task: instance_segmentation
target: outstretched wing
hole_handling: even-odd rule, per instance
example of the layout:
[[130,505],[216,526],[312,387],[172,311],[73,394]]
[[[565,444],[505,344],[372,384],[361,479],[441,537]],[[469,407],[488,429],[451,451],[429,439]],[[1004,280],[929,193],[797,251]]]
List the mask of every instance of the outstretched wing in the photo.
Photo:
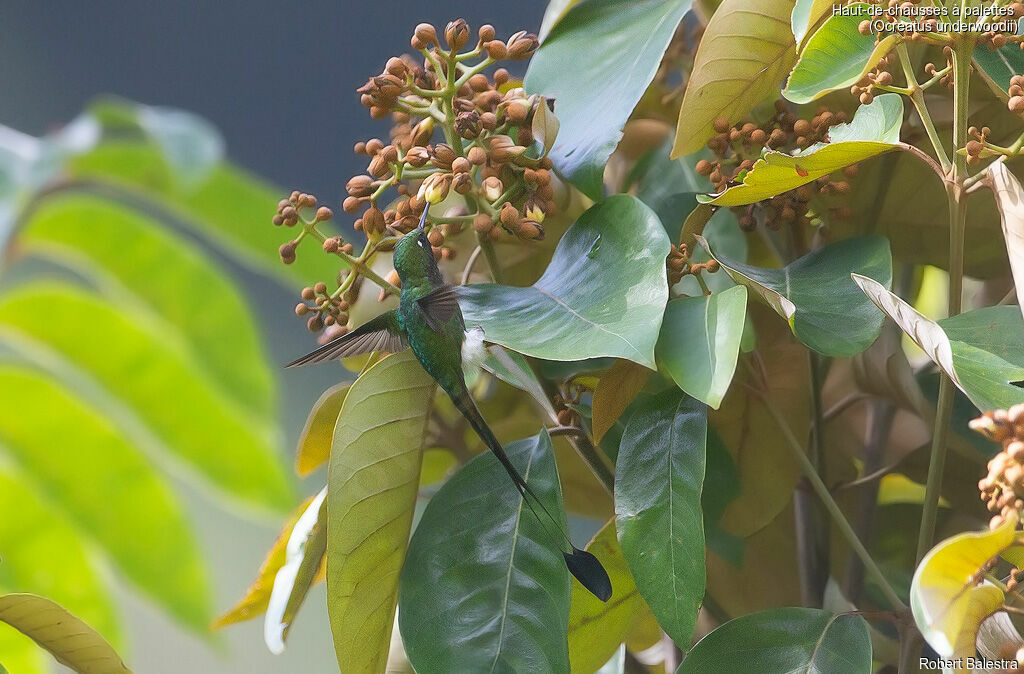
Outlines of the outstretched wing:
[[433,290],[424,296],[417,299],[418,306],[431,330],[437,331],[441,325],[448,322],[460,309],[456,293],[451,285],[444,285]]
[[352,331],[322,346],[285,366],[287,368],[311,364],[378,351],[384,351],[395,353],[408,348],[408,342],[398,323],[396,310],[391,310],[371,320]]

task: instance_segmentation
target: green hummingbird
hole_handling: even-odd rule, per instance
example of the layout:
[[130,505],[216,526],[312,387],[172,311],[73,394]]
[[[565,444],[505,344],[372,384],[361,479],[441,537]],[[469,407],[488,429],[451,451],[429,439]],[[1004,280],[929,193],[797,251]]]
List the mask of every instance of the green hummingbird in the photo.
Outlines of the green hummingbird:
[[[398,308],[387,312],[285,366],[300,366],[377,351],[398,352],[410,347],[424,369],[447,394],[481,439],[496,456],[526,503],[562,553],[568,570],[592,593],[604,602],[613,594],[610,580],[604,568],[594,555],[575,546],[514,466],[479,411],[468,390],[462,366],[465,346],[482,345],[479,328],[468,339],[463,316],[454,289],[444,282],[424,229],[429,202],[425,207],[417,228],[401,238],[394,248],[394,267],[400,277],[402,288]],[[542,511],[560,536],[557,540],[533,505]]]

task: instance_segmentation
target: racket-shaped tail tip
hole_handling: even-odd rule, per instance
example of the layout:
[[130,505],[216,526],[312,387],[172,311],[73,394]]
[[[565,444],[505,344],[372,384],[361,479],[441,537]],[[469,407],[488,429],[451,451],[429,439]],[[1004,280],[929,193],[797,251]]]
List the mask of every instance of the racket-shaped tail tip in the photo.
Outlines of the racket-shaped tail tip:
[[572,553],[563,552],[566,565],[571,573],[586,589],[603,602],[607,602],[612,594],[612,588],[609,576],[600,562],[592,553],[573,547]]

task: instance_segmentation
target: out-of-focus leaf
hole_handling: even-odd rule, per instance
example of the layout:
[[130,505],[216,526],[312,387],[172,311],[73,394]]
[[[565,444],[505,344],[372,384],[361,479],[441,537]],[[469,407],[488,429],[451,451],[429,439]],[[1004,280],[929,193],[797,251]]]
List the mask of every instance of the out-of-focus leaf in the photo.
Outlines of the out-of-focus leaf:
[[[747,384],[731,386],[720,408],[710,414],[710,422],[732,457],[739,474],[740,492],[727,507],[721,521],[722,528],[733,535],[748,536],[770,522],[790,500],[799,475],[799,470],[775,421],[765,410],[757,395],[749,390],[748,386],[761,386],[747,371],[740,370],[735,377]],[[768,395],[786,419],[791,428],[806,428],[809,422],[809,367],[805,349],[793,340],[789,329],[766,308],[759,305],[750,305],[750,316],[757,328],[759,359],[764,368]]]
[[[567,624],[569,620],[570,576],[557,546],[559,541],[546,531],[552,524],[537,519],[508,480],[508,476],[493,454],[487,453],[474,458],[431,499],[415,531],[402,572],[399,619],[403,640],[411,662],[420,674],[481,671],[568,672]],[[510,459],[551,514],[565,526],[550,438],[545,432],[505,447]]]
[[[110,304],[93,295],[61,283],[41,282],[23,285],[0,297],[0,339],[59,374],[74,366],[91,376],[103,389],[124,404],[157,435],[166,450],[176,454],[219,488],[251,503],[282,509],[292,501],[292,490],[266,432],[261,432],[256,419],[221,394],[197,364],[174,339],[136,314]],[[60,321],[52,320],[55,307],[59,311]]]
[[854,274],[854,280],[869,298],[893,320],[971,400],[982,411],[1005,409],[1024,401],[1024,390],[1013,384],[1024,379],[1024,320],[1016,307],[1006,306],[987,307],[935,322],[918,313],[914,308],[872,279]]
[[209,619],[208,588],[204,568],[194,539],[176,498],[151,465],[114,426],[81,400],[38,372],[14,366],[0,366],[0,408],[11,412],[0,415],[0,445],[49,499],[103,548],[125,575],[178,619],[196,629],[204,629]]
[[674,300],[668,303],[656,352],[661,362],[680,389],[716,409],[720,406],[732,380],[735,369],[745,322],[747,291],[744,286],[735,286],[722,292]]
[[627,423],[616,463],[615,486],[616,524],[622,549],[637,586],[664,630],[678,643],[685,644],[690,638],[704,594],[704,536],[700,500],[704,476],[707,417],[707,406],[677,390],[671,389],[643,401]]
[[134,142],[109,142],[84,155],[73,158],[68,167],[71,177],[111,183],[166,209],[176,220],[228,252],[241,263],[290,283],[308,284],[314,280],[334,278],[337,266],[322,254],[304,254],[301,248],[294,264],[286,266],[281,263],[277,252],[280,245],[297,234],[293,231],[275,227],[269,222],[284,192],[227,163],[216,165],[201,183],[194,185],[181,181],[156,145]]
[[399,574],[403,566],[417,495],[427,417],[435,384],[410,351],[385,357],[366,371],[351,385],[335,429],[329,467],[327,553],[328,607],[338,664],[346,672],[379,672],[386,664],[397,598]]
[[790,23],[795,0],[762,0],[755,6],[747,0],[724,0],[711,18],[700,42],[679,114],[676,135],[672,153],[673,158],[698,152],[714,134],[713,121],[723,117],[732,123],[740,121],[758,104],[770,96],[777,95],[779,85],[796,60],[795,42]]
[[271,653],[280,655],[284,650],[287,633],[310,588],[316,579],[323,563],[327,544],[326,487],[324,487],[309,503],[291,529],[286,547],[284,563],[275,575],[264,622],[264,640]]
[[868,105],[861,105],[850,123],[831,127],[828,143],[818,143],[795,155],[773,150],[766,151],[750,171],[745,174],[742,184],[727,188],[724,192],[707,199],[708,203],[720,206],[739,206],[754,203],[796,188],[850,165],[901,147],[899,133],[903,120],[903,102],[899,94],[883,94]]
[[325,391],[315,403],[308,417],[299,439],[295,465],[297,473],[301,476],[306,476],[328,461],[336,423],[346,397],[350,384],[344,383],[332,387]]
[[910,593],[911,607],[917,624],[926,641],[943,658],[974,656],[977,632],[981,622],[1003,605],[1004,592],[996,586],[984,581],[985,565],[1012,545],[1016,539],[1016,518],[1008,518],[999,528],[990,531],[962,533],[941,542],[925,555],[915,572]]
[[593,200],[602,198],[603,167],[622,136],[622,128],[654,76],[679,23],[692,4],[692,0],[584,0],[572,6],[554,26],[531,61],[524,82],[527,91],[556,99],[556,109],[561,125],[560,132],[549,155],[558,171]]
[[62,664],[81,674],[129,674],[129,670],[113,648],[102,636],[86,623],[55,602],[37,595],[22,593],[0,595],[0,620],[24,633],[49,652]]
[[556,421],[556,413],[542,386],[525,358],[520,354],[513,351],[508,351],[498,345],[492,345],[488,347],[488,354],[482,365],[485,370],[505,382],[530,394],[552,421]]
[[599,443],[606,433],[619,418],[644,387],[651,373],[650,370],[631,361],[619,359],[606,374],[600,378],[593,395],[593,434],[595,441]]
[[689,653],[678,670],[678,674],[734,674],[738,672],[803,672],[810,674],[866,673],[872,670],[872,649],[866,620],[858,615],[835,615],[818,609],[806,608],[779,608],[742,617],[729,621],[703,638]]
[[[789,100],[799,104],[808,103],[838,89],[848,88],[873,69],[902,39],[898,34],[891,34],[876,43],[875,34],[864,35],[859,32],[859,24],[869,18],[870,5],[863,3],[852,3],[844,7],[844,13],[831,16],[808,40],[802,51],[782,93]],[[831,9],[831,0],[826,3]]]
[[247,590],[245,596],[232,608],[213,622],[212,629],[219,629],[229,625],[252,619],[266,611],[277,572],[285,564],[287,545],[297,521],[308,508],[313,498],[307,499],[289,516],[276,539],[264,558],[256,578]]
[[1024,313],[1024,188],[1014,175],[1001,163],[993,163],[989,169],[998,208],[1000,212],[1003,232],[1015,284],[1018,303]]
[[614,519],[608,521],[585,548],[598,558],[609,575],[614,595],[606,602],[601,602],[576,581],[572,585],[568,639],[571,670],[574,674],[589,674],[598,670],[615,652],[636,622],[639,614],[649,609],[637,590],[616,536]]
[[459,286],[460,302],[467,326],[482,326],[486,339],[527,355],[558,361],[576,361],[604,356],[625,358],[654,368],[654,347],[668,295],[665,262],[670,244],[655,214],[634,196],[614,195],[586,211],[563,236],[544,275],[533,286],[521,288],[491,284]]
[[187,184],[198,184],[204,180],[221,160],[224,154],[224,141],[218,130],[207,120],[191,112],[173,108],[139,105],[136,113],[138,124],[160,147],[168,161]]
[[0,674],[22,673],[27,674],[49,674],[50,670],[49,656],[30,639],[13,628],[0,623]]
[[424,449],[419,483],[421,488],[436,484],[446,477],[458,463],[457,459],[449,450],[441,448]]
[[791,24],[794,37],[798,46],[803,44],[805,38],[813,27],[832,10],[834,0],[796,0],[791,17]]
[[[879,335],[884,317],[863,295],[856,284],[848,276],[851,271],[876,276],[887,286],[891,285],[892,263],[888,241],[881,237],[864,237],[839,242],[813,252],[780,269],[765,269],[737,263],[721,256],[715,257],[736,282],[746,286],[760,296],[781,316],[788,320],[795,336],[809,347],[825,355],[838,357],[855,355],[869,347]],[[715,256],[703,239],[702,244]]]
[[0,587],[47,595],[70,609],[116,645],[120,643],[120,631],[116,614],[110,596],[110,591],[93,562],[93,558],[76,530],[32,489],[27,484],[24,475],[0,466],[0,513],[8,514],[0,519]]
[[116,284],[115,299],[121,299],[127,294],[181,332],[197,358],[233,398],[265,419],[274,411],[273,378],[253,315],[231,280],[196,247],[171,234],[140,212],[90,195],[69,195],[45,201],[18,235],[18,245],[23,251],[68,265],[84,275],[96,278],[102,290]]

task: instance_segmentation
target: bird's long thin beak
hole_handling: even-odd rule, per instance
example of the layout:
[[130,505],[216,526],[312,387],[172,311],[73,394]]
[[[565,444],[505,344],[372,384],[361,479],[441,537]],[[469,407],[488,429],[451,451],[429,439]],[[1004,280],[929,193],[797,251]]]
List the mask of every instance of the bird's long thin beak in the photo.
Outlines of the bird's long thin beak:
[[427,217],[428,209],[429,211],[430,202],[425,202],[424,209],[420,218],[418,226],[419,230],[424,230],[425,224]]

